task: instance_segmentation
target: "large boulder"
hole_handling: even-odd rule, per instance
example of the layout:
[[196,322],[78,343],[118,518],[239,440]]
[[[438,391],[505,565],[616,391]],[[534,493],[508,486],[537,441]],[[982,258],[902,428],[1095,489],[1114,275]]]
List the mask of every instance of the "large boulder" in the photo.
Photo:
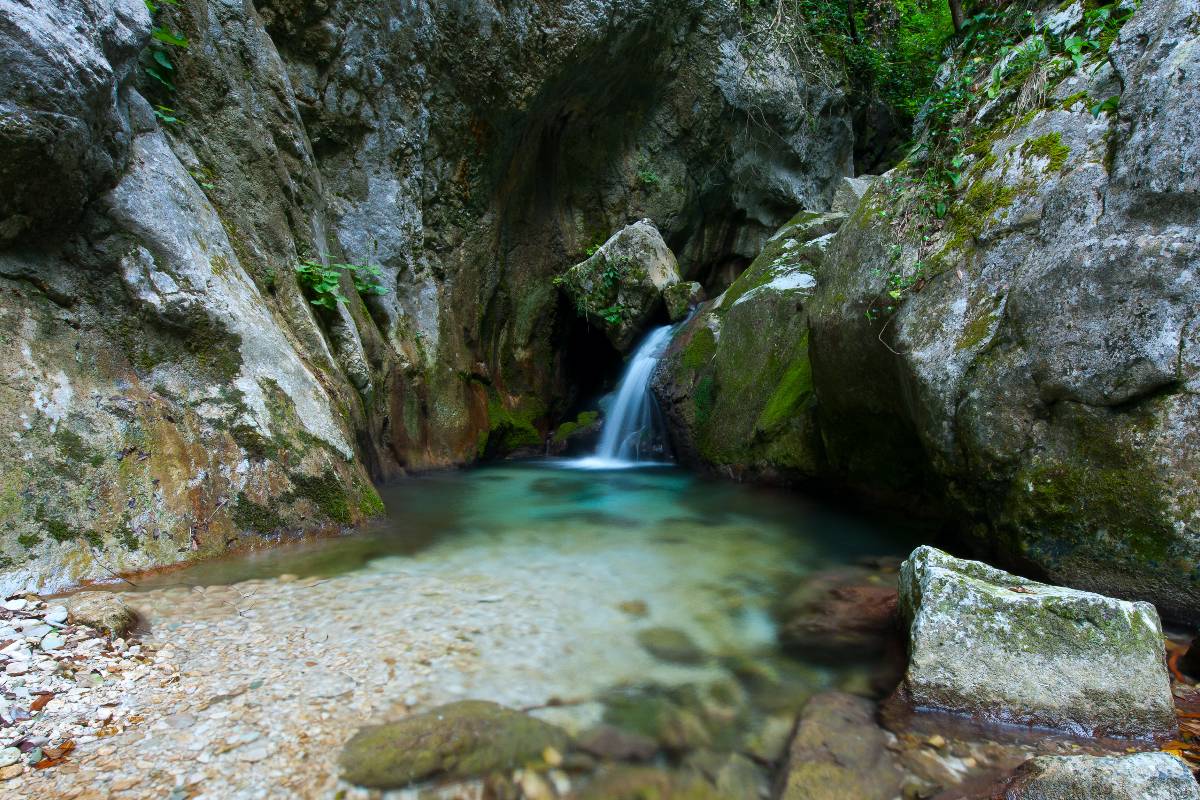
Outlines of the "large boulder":
[[653,387],[667,421],[674,450],[684,462],[714,467],[729,474],[780,481],[817,475],[821,467],[821,445],[815,423],[815,407],[805,309],[822,278],[823,252],[845,215],[801,212],[773,234],[760,254],[720,297],[702,306],[686,326],[676,334],[655,375]]
[[32,229],[55,224],[64,230],[74,223],[90,198],[115,183],[125,162],[132,137],[124,95],[138,55],[150,36],[150,18],[143,0],[65,0],[49,4],[25,0],[3,0],[0,9],[0,246]]
[[1003,792],[1002,800],[1200,800],[1200,787],[1185,763],[1173,755],[1157,752],[1105,757],[1091,756],[1044,756],[1031,759],[1019,768]]
[[373,788],[401,788],[413,783],[434,778],[466,779],[485,776],[494,772],[510,772],[531,763],[540,763],[548,747],[562,753],[568,742],[567,732],[550,724],[491,702],[470,700],[457,702],[394,722],[360,729],[345,745],[340,758],[342,777],[349,782]]
[[620,230],[600,246],[584,261],[577,264],[556,280],[569,297],[578,313],[602,327],[615,348],[623,352],[628,351],[653,314],[662,307],[664,291],[680,283],[678,264],[674,255],[650,220],[644,219]]
[[887,734],[874,722],[874,707],[869,701],[843,693],[829,692],[814,696],[805,707],[788,750],[786,765],[781,773],[776,797],[782,800],[890,800],[900,794],[901,774],[887,748]]
[[917,708],[949,711],[992,722],[1053,728],[1080,735],[1149,738],[1170,736],[1177,728],[1160,622],[1153,606],[1030,581],[978,562],[958,559],[924,545],[913,551],[900,570],[900,609],[909,625],[909,663],[900,691],[903,699]]

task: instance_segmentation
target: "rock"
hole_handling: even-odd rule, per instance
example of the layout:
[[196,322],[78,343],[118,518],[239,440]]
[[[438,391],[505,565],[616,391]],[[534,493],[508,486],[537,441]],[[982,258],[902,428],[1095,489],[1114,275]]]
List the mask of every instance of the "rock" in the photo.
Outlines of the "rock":
[[701,776],[645,767],[617,767],[602,769],[577,792],[571,795],[571,800],[645,800],[650,797],[665,800],[724,800],[733,796],[723,794]]
[[645,219],[621,229],[604,243],[586,260],[569,269],[558,281],[574,304],[577,312],[600,324],[615,347],[622,352],[629,350],[662,299],[665,289],[680,282],[677,260],[650,220]]
[[910,662],[900,691],[916,708],[945,710],[992,722],[1055,728],[1079,735],[1147,738],[1172,735],[1176,724],[1160,622],[1153,606],[1029,581],[974,561],[960,560],[924,545],[914,550],[901,569],[900,608],[909,626]]
[[5,767],[17,763],[21,757],[21,751],[16,747],[11,747],[0,748],[0,767]]
[[437,777],[462,779],[482,776],[495,771],[509,771],[540,760],[545,749],[551,747],[562,752],[568,743],[566,733],[557,727],[491,702],[468,700],[450,704],[395,722],[363,728],[346,743],[339,760],[343,778],[352,783],[373,788],[400,788],[415,782]]
[[645,618],[649,613],[649,608],[647,602],[640,600],[631,600],[618,603],[617,608],[624,613],[632,617],[639,618]]
[[710,725],[698,692],[692,685],[669,689],[653,686],[642,686],[613,692],[604,698],[605,708],[603,719],[605,723],[626,732],[655,741],[660,748],[676,754],[710,746],[714,743],[714,729],[723,734],[731,729],[726,720]]
[[898,595],[895,574],[881,574],[858,568],[843,568],[806,576],[798,587],[782,601],[776,612],[781,643],[806,659],[845,659],[877,657],[899,633],[897,610]]
[[104,632],[113,638],[125,637],[136,624],[137,620],[136,613],[116,594],[109,592],[79,592],[68,597],[66,601],[69,618],[77,624],[88,626]]
[[736,477],[780,481],[815,475],[819,471],[821,446],[817,434],[804,306],[819,283],[824,243],[843,221],[845,215],[800,213],[771,236],[761,253],[720,297],[701,306],[688,325],[677,333],[657,368],[652,386],[667,421],[673,449],[684,463],[713,466]]
[[59,650],[65,646],[66,642],[65,638],[60,634],[55,632],[51,632],[42,637],[40,641],[40,646],[42,650],[47,651]]
[[851,214],[855,212],[862,198],[870,188],[876,176],[862,176],[858,177],[842,177],[837,184],[830,210],[836,213]]
[[612,725],[602,724],[584,731],[574,743],[577,748],[601,759],[615,761],[646,761],[652,758],[660,749],[655,739],[631,731],[627,731]]
[[707,659],[707,655],[686,632],[675,628],[655,627],[639,631],[637,637],[639,644],[654,657],[664,661],[683,664],[701,664]]
[[842,693],[830,692],[815,696],[805,708],[790,745],[777,796],[782,800],[892,800],[900,791],[901,775],[886,747],[886,735],[873,719],[873,705],[868,701]]
[[59,605],[51,608],[46,614],[44,618],[46,622],[60,624],[66,622],[69,616],[68,609],[64,606]]
[[1004,791],[1002,800],[1150,800],[1200,800],[1200,787],[1183,760],[1166,753],[1157,752],[1105,757],[1091,756],[1044,756],[1030,759],[1018,769]]
[[673,322],[684,319],[693,308],[705,299],[705,294],[702,286],[696,281],[680,281],[666,287],[662,293],[667,309],[668,318]]
[[16,598],[5,601],[4,606],[6,610],[13,611],[19,611],[25,608],[28,603],[29,602],[22,598]]

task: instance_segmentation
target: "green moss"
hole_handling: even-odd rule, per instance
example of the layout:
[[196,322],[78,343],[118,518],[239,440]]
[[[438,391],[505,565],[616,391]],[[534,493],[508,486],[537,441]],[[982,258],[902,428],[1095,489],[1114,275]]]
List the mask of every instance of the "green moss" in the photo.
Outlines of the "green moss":
[[695,419],[698,426],[703,426],[707,424],[711,416],[715,402],[716,390],[714,379],[710,376],[706,376],[697,384],[694,394]]
[[138,538],[128,522],[122,522],[113,532],[114,540],[128,551],[136,551],[140,549],[141,542]]
[[982,179],[973,182],[963,198],[963,203],[975,217],[981,228],[984,221],[998,211],[1011,205],[1016,195],[1016,189],[993,180]]
[[984,341],[990,334],[996,319],[994,308],[968,322],[963,331],[963,335],[955,344],[956,352],[973,348]]
[[36,534],[25,533],[18,535],[17,542],[22,546],[26,548],[31,549],[37,546],[42,542],[41,537]]
[[780,428],[808,405],[813,397],[812,369],[808,354],[806,334],[801,345],[801,350],[787,368],[754,425],[759,432],[768,432]]
[[717,343],[715,335],[707,325],[701,324],[692,336],[685,348],[682,355],[682,364],[689,369],[696,370],[701,369],[709,363],[716,351]]
[[1056,131],[1026,141],[1022,148],[1022,155],[1028,157],[1034,156],[1048,158],[1048,170],[1052,172],[1061,172],[1070,155],[1070,149],[1062,141],[1061,133]]
[[538,446],[543,442],[542,436],[534,423],[545,415],[545,406],[535,397],[521,397],[512,409],[504,404],[495,390],[489,387],[488,398],[488,433],[479,450],[480,456],[487,451],[506,453],[525,446]]
[[359,493],[358,511],[362,517],[369,518],[381,516],[386,513],[386,508],[376,488],[369,483],[356,481],[355,486]]
[[285,522],[273,509],[249,500],[244,493],[239,492],[232,513],[232,518],[235,525],[240,531],[251,531],[263,533],[275,531],[285,526]]
[[302,474],[294,474],[289,476],[294,486],[295,495],[310,500],[330,519],[347,525],[353,521],[346,490],[338,476],[330,470],[320,476],[310,476]]
[[53,436],[54,443],[59,451],[63,454],[70,464],[75,465],[89,464],[95,468],[105,463],[105,454],[89,446],[80,436],[64,426],[60,426]]
[[229,430],[230,434],[239,447],[251,458],[260,460],[265,459],[278,460],[280,449],[279,445],[273,438],[265,437],[254,426],[243,423],[236,425]]
[[577,431],[588,427],[595,423],[599,416],[598,411],[587,411],[579,413],[575,420],[563,422],[556,430],[553,439],[555,443],[560,444],[564,442]]
[[1065,111],[1071,111],[1077,103],[1083,103],[1085,108],[1090,107],[1091,103],[1089,94],[1085,90],[1071,95],[1063,99],[1060,105],[1061,109]]

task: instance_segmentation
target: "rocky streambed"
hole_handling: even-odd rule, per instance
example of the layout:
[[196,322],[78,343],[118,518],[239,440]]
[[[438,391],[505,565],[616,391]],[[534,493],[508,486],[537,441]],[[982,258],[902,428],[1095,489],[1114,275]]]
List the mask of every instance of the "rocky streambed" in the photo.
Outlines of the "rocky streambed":
[[[655,798],[936,798],[1199,797],[1182,755],[1190,755],[1186,715],[1200,706],[1193,686],[1169,679],[1158,620],[1151,607],[1037,584],[922,547],[902,567],[877,531],[775,493],[703,481],[673,469],[584,474],[551,467],[506,467],[404,482],[388,502],[407,511],[373,534],[279,549],[175,574],[132,578],[139,585],[57,599],[12,598],[3,613],[0,793],[32,797],[226,797]],[[1176,730],[1175,706],[1183,708],[1185,730]]]

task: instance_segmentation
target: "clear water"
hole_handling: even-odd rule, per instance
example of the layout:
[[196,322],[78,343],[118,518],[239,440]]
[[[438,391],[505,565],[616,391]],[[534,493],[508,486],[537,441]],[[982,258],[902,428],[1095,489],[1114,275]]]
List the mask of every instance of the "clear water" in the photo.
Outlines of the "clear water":
[[889,526],[886,530],[788,491],[709,479],[668,464],[642,464],[644,469],[576,471],[577,461],[548,460],[435,473],[408,478],[380,488],[388,516],[365,529],[342,536],[277,545],[204,561],[179,570],[133,578],[140,589],[168,586],[220,585],[287,574],[326,577],[364,569],[385,558],[414,563],[434,559],[449,551],[488,551],[537,545],[549,551],[572,552],[584,549],[597,558],[637,558],[637,548],[665,544],[677,545],[681,561],[700,548],[718,548],[734,563],[764,552],[767,571],[784,582],[813,570],[882,555],[905,555],[918,540],[918,534]]

